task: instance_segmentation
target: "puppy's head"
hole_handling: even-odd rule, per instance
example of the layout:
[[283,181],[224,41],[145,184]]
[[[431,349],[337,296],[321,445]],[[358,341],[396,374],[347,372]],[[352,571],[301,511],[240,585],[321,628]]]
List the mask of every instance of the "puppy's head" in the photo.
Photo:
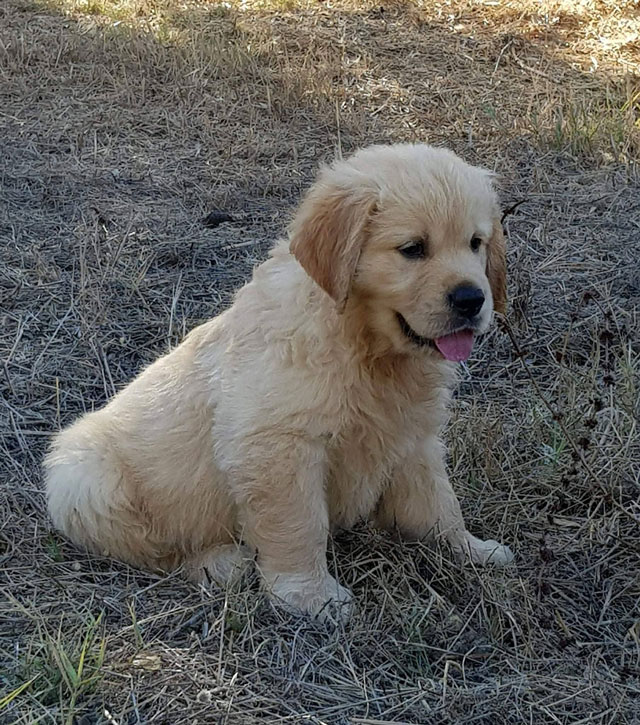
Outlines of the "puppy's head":
[[406,352],[429,350],[450,360],[465,360],[470,354],[474,336],[487,330],[494,309],[503,313],[506,300],[505,247],[496,195],[491,185],[491,172],[468,165],[451,152],[423,145],[371,146],[322,170],[316,183],[308,192],[292,224],[290,249],[306,271],[334,300],[340,313],[348,305],[360,308],[373,334],[383,336],[396,350]]

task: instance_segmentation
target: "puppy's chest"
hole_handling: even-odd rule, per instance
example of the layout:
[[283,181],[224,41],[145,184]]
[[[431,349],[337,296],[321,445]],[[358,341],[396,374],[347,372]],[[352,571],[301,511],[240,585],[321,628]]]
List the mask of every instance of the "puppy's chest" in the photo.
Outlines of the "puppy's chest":
[[350,526],[359,518],[368,516],[375,506],[395,467],[414,454],[418,442],[437,430],[442,422],[442,403],[437,396],[418,396],[416,401],[405,395],[387,395],[383,392],[368,394],[345,395],[336,427],[328,439],[329,471],[327,485],[331,518],[335,526]]
[[331,464],[334,475],[347,471],[355,475],[367,476],[375,475],[382,469],[386,470],[408,453],[409,449],[413,447],[421,429],[425,427],[425,411],[418,411],[412,408],[390,410],[374,404],[367,411],[360,409],[341,419],[339,428],[330,435],[328,445]]

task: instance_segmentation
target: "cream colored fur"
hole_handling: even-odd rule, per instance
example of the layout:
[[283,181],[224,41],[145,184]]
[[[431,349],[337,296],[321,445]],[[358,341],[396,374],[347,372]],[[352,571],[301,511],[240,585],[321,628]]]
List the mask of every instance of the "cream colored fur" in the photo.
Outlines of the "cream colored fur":
[[[510,561],[510,549],[493,541],[483,542],[468,533],[446,472],[440,435],[456,369],[433,348],[415,345],[401,330],[395,313],[399,312],[422,337],[434,338],[451,330],[451,312],[446,301],[447,290],[464,281],[478,285],[487,295],[477,332],[487,330],[494,306],[504,305],[504,246],[489,172],[467,165],[450,152],[421,145],[374,146],[322,170],[291,225],[289,240],[280,240],[226,312],[192,331],[177,349],[153,363],[101,410],[88,414],[56,436],[45,464],[49,509],[55,525],[80,545],[141,567],[170,570],[181,565],[192,579],[226,581],[253,555],[268,590],[276,601],[312,615],[327,613],[329,603],[347,606],[351,596],[328,572],[326,550],[328,532],[368,517],[409,537],[444,536],[456,552],[480,563]],[[417,238],[427,240],[428,254],[425,260],[406,260],[396,247]],[[468,244],[472,236],[482,236],[483,247],[475,253]]]

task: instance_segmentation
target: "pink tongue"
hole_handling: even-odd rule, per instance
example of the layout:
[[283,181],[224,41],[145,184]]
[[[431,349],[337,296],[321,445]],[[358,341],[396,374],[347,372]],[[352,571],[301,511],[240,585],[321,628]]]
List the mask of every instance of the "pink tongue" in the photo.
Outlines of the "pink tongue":
[[467,360],[471,353],[474,340],[473,332],[469,330],[464,330],[435,339],[435,343],[438,349],[445,358],[450,361],[460,362]]

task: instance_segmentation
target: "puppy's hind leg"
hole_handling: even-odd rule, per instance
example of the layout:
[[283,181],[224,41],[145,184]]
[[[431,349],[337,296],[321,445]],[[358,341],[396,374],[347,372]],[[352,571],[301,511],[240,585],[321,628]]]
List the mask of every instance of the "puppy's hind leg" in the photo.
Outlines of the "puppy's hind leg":
[[136,506],[133,498],[134,482],[102,432],[99,414],[91,414],[57,436],[44,463],[48,509],[55,527],[77,544],[98,554],[112,556],[138,567],[157,568],[163,558],[154,543],[143,510]]
[[195,583],[206,585],[213,583],[223,588],[229,587],[238,581],[253,560],[253,555],[249,548],[243,545],[235,543],[229,543],[216,546],[193,555],[185,560],[185,571],[188,578]]

